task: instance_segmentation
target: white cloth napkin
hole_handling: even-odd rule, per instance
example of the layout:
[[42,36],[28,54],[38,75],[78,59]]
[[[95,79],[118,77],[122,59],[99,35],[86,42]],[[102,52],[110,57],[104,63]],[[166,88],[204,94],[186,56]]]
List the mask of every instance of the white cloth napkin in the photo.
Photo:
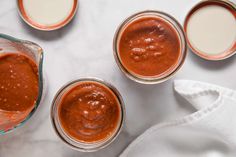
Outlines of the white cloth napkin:
[[128,147],[119,157],[236,157],[236,91],[213,85],[194,81],[182,80],[174,81],[174,90],[178,93],[190,103],[198,111],[183,118],[169,122],[163,123],[152,127],[145,132],[134,141]]

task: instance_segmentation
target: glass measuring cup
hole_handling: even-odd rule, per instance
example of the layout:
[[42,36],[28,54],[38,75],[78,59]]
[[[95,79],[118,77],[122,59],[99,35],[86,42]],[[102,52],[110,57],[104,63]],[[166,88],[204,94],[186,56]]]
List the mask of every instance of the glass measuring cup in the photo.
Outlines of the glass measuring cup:
[[2,135],[12,131],[21,126],[31,117],[36,110],[40,102],[42,96],[43,90],[43,61],[43,52],[42,48],[38,45],[32,42],[24,40],[17,39],[13,37],[4,34],[0,34],[0,55],[6,53],[4,54],[11,53],[22,53],[33,61],[34,61],[38,68],[38,72],[39,92],[37,99],[33,107],[33,109],[26,111],[9,111],[1,110],[0,108],[0,135]]

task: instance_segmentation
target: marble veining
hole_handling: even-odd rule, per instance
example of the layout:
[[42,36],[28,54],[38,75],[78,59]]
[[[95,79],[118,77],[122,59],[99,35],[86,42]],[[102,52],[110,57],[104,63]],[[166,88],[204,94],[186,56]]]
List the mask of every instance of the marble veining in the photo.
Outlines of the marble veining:
[[[86,0],[79,0],[79,9],[75,18],[69,25],[57,31],[49,32],[38,31],[31,28],[22,21],[17,12],[16,1],[12,0],[0,0],[0,32],[20,38],[29,40],[37,43],[43,47],[45,54],[44,69],[47,87],[45,97],[42,101],[40,106],[34,116],[22,127],[16,131],[0,137],[0,157],[40,157],[44,156],[59,157],[116,157],[125,149],[130,142],[149,127],[157,123],[182,116],[194,111],[194,109],[188,107],[185,101],[175,94],[172,87],[173,79],[190,79],[209,82],[236,89],[235,79],[236,57],[234,56],[224,61],[216,62],[211,62],[203,60],[191,53],[188,54],[186,61],[183,67],[174,78],[164,83],[157,85],[144,85],[138,84],[126,78],[119,70],[116,64],[113,56],[112,43],[114,32],[123,19],[136,12],[149,9],[161,10],[171,14],[182,24],[185,16],[190,9],[199,0],[181,0],[177,1],[169,0],[116,0],[94,0],[90,1]],[[50,122],[50,116],[49,116],[52,99],[59,88],[67,82],[85,76],[90,76],[102,78],[114,84],[121,93],[125,102],[127,112],[126,121],[126,125],[122,132],[115,142],[103,150],[93,153],[81,153],[71,149],[61,142],[54,132]],[[236,0],[232,1],[236,3]]]

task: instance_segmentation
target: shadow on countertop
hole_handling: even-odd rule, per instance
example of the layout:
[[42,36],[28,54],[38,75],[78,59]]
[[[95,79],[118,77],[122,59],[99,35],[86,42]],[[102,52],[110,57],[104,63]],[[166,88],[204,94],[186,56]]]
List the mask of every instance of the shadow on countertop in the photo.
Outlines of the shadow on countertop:
[[226,59],[217,61],[212,61],[204,59],[196,55],[192,50],[188,49],[188,55],[189,57],[185,58],[191,60],[193,64],[197,64],[197,65],[202,67],[203,68],[210,70],[218,70],[226,68],[232,64],[234,62],[236,62],[236,55],[234,55]]
[[110,157],[118,157],[126,148],[136,137],[131,137],[127,132],[123,131],[122,131],[115,141],[114,140],[111,144],[104,148],[100,150],[93,152],[81,152],[77,151],[65,146],[63,147],[62,156],[75,157],[96,157],[105,157],[103,156]]
[[21,24],[24,29],[25,27],[26,32],[34,36],[35,37],[40,39],[46,41],[56,40],[66,35],[71,29],[77,25],[79,21],[78,22],[79,16],[79,7],[75,15],[71,21],[63,27],[59,29],[51,31],[44,31],[38,30],[34,28],[29,25],[21,18],[19,14],[18,15],[20,20],[20,24]]

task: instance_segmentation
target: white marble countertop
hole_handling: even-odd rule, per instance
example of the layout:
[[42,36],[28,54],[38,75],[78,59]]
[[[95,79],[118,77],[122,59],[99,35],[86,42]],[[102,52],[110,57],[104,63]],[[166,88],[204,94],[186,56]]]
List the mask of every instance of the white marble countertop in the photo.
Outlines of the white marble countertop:
[[[236,75],[235,71],[236,67],[236,55],[224,61],[216,62],[211,62],[201,59],[190,52],[183,67],[174,78],[164,83],[157,85],[142,85],[134,82],[126,78],[119,70],[113,57],[112,48],[112,41],[115,30],[122,20],[135,12],[150,9],[160,10],[170,13],[182,24],[188,10],[199,0],[115,0],[79,0],[79,9],[75,18],[69,25],[62,29],[52,32],[43,32],[32,29],[22,21],[17,12],[16,4],[16,0],[0,0],[0,33],[6,34],[36,42],[44,49],[45,55],[44,70],[47,76],[47,93],[36,113],[25,125],[14,132],[0,137],[0,157],[40,157],[44,156],[59,157],[114,157],[121,153],[133,139],[154,124],[185,115],[193,111],[193,109],[187,106],[185,101],[173,92],[172,83],[174,79],[190,79],[209,82],[235,89],[236,89]],[[116,141],[106,148],[100,151],[93,153],[82,153],[72,150],[61,142],[55,134],[50,123],[49,112],[52,100],[58,89],[68,81],[85,76],[89,76],[98,77],[107,80],[116,86],[121,93],[124,99],[127,111],[126,126]],[[232,1],[236,3],[236,0]]]

